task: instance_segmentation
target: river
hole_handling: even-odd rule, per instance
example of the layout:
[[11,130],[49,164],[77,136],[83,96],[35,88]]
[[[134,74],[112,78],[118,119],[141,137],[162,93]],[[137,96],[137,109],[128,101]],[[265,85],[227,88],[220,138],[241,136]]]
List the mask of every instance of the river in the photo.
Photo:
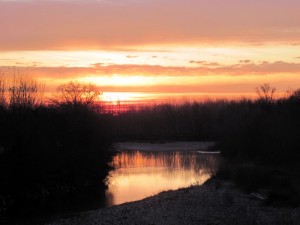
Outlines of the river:
[[34,211],[34,216],[20,218],[16,218],[12,221],[7,222],[4,224],[43,224],[63,218],[67,218],[78,215],[79,212],[94,210],[105,207],[138,200],[157,194],[164,191],[177,189],[203,183],[215,173],[219,163],[219,154],[202,154],[214,143],[208,142],[182,142],[160,143],[147,143],[125,142],[123,143],[114,143],[114,149],[116,153],[111,163],[114,168],[109,174],[106,181],[108,187],[104,194],[95,192],[87,193],[77,199],[60,202],[51,205],[51,210],[46,209]]

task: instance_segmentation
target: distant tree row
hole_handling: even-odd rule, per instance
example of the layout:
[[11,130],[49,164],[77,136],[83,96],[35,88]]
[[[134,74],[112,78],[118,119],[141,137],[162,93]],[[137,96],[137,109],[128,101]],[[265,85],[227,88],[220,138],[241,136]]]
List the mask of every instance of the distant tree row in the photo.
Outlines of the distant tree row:
[[211,140],[219,142],[218,146],[222,151],[222,155],[230,157],[240,157],[273,163],[282,163],[294,160],[299,156],[300,143],[297,138],[300,134],[300,90],[295,91],[283,98],[275,99],[274,96],[275,89],[268,85],[267,83],[256,89],[259,95],[258,99],[222,100],[214,100],[203,102],[188,102],[180,104],[163,104],[145,107],[140,109],[123,112],[116,116],[113,121],[113,137],[120,140],[159,140],[163,141],[168,140]]

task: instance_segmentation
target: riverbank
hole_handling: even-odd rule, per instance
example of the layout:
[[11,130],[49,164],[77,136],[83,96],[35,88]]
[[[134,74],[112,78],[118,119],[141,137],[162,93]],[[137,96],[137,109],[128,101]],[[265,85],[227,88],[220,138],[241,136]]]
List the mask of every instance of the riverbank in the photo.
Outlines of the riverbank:
[[121,150],[132,151],[136,150],[144,152],[157,152],[162,151],[166,152],[185,151],[206,151],[215,145],[215,142],[201,141],[172,141],[166,142],[168,141],[162,142],[142,142],[136,141],[138,142],[116,142],[113,144],[113,148],[116,149]]
[[47,225],[116,225],[120,224],[124,225],[139,224],[173,225],[178,224],[183,225],[216,224],[267,225],[280,225],[285,224],[294,225],[299,224],[300,218],[300,208],[277,208],[264,205],[263,201],[251,194],[242,192],[231,183],[215,179],[211,179],[202,186],[194,186],[174,191],[167,191],[140,201],[109,207],[102,209],[79,214],[71,218],[62,220]]

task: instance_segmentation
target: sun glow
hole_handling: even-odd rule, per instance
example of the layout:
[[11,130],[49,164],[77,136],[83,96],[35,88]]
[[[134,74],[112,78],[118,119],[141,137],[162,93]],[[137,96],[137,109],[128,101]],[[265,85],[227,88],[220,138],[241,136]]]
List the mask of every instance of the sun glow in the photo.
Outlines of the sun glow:
[[299,46],[286,45],[282,44],[246,45],[247,44],[234,46],[227,45],[221,46],[165,46],[141,47],[136,49],[124,50],[98,51],[94,50],[88,51],[41,51],[6,51],[0,52],[0,75],[27,74],[36,78],[46,85],[47,95],[51,96],[59,85],[73,81],[84,83],[90,83],[98,86],[100,91],[105,92],[100,100],[116,104],[130,101],[153,104],[149,101],[168,101],[188,98],[197,100],[208,97],[215,98],[232,98],[239,94],[243,96],[255,95],[255,88],[264,83],[269,83],[277,89],[276,94],[285,92],[289,90],[295,90],[299,87],[300,81],[299,73],[300,65]]
[[128,102],[126,103],[131,102],[141,101],[143,99],[145,100],[150,97],[146,95],[148,94],[136,92],[104,92],[101,97],[101,100],[105,102],[109,102],[113,104]]
[[116,75],[108,76],[103,76],[99,77],[93,76],[84,77],[79,79],[79,82],[88,83],[92,83],[96,85],[121,86],[135,86],[148,85],[152,85],[157,83],[157,80],[155,80],[155,77],[150,76],[144,76],[140,75],[132,76],[120,75],[114,74]]

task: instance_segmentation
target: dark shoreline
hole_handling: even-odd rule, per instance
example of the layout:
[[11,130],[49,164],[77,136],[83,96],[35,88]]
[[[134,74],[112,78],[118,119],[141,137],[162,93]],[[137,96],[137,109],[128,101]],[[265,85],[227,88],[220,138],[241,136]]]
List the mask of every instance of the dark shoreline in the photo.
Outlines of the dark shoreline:
[[294,225],[299,224],[300,218],[300,208],[283,208],[266,206],[263,201],[257,198],[250,193],[244,192],[236,188],[232,183],[214,178],[207,181],[204,185],[198,186],[193,186],[173,191],[167,191],[151,197],[142,200],[96,210],[78,214],[78,215],[51,223],[50,225],[84,225],[133,224],[143,224],[172,225],[177,224],[184,225],[215,224],[268,225],[278,225],[287,224]]
[[[34,224],[38,225],[40,222],[37,223],[32,221],[49,221],[48,218],[60,217],[60,215],[76,213],[89,210],[97,209],[105,206],[106,195],[105,195],[106,185],[100,183],[82,187],[68,187],[58,186],[58,188],[54,190],[36,193],[31,195],[15,197],[13,198],[9,196],[7,198],[3,198],[3,205],[7,207],[0,212],[0,225],[1,223],[1,219],[6,219],[4,225],[21,224],[31,225]],[[9,202],[12,205],[8,205]]]

